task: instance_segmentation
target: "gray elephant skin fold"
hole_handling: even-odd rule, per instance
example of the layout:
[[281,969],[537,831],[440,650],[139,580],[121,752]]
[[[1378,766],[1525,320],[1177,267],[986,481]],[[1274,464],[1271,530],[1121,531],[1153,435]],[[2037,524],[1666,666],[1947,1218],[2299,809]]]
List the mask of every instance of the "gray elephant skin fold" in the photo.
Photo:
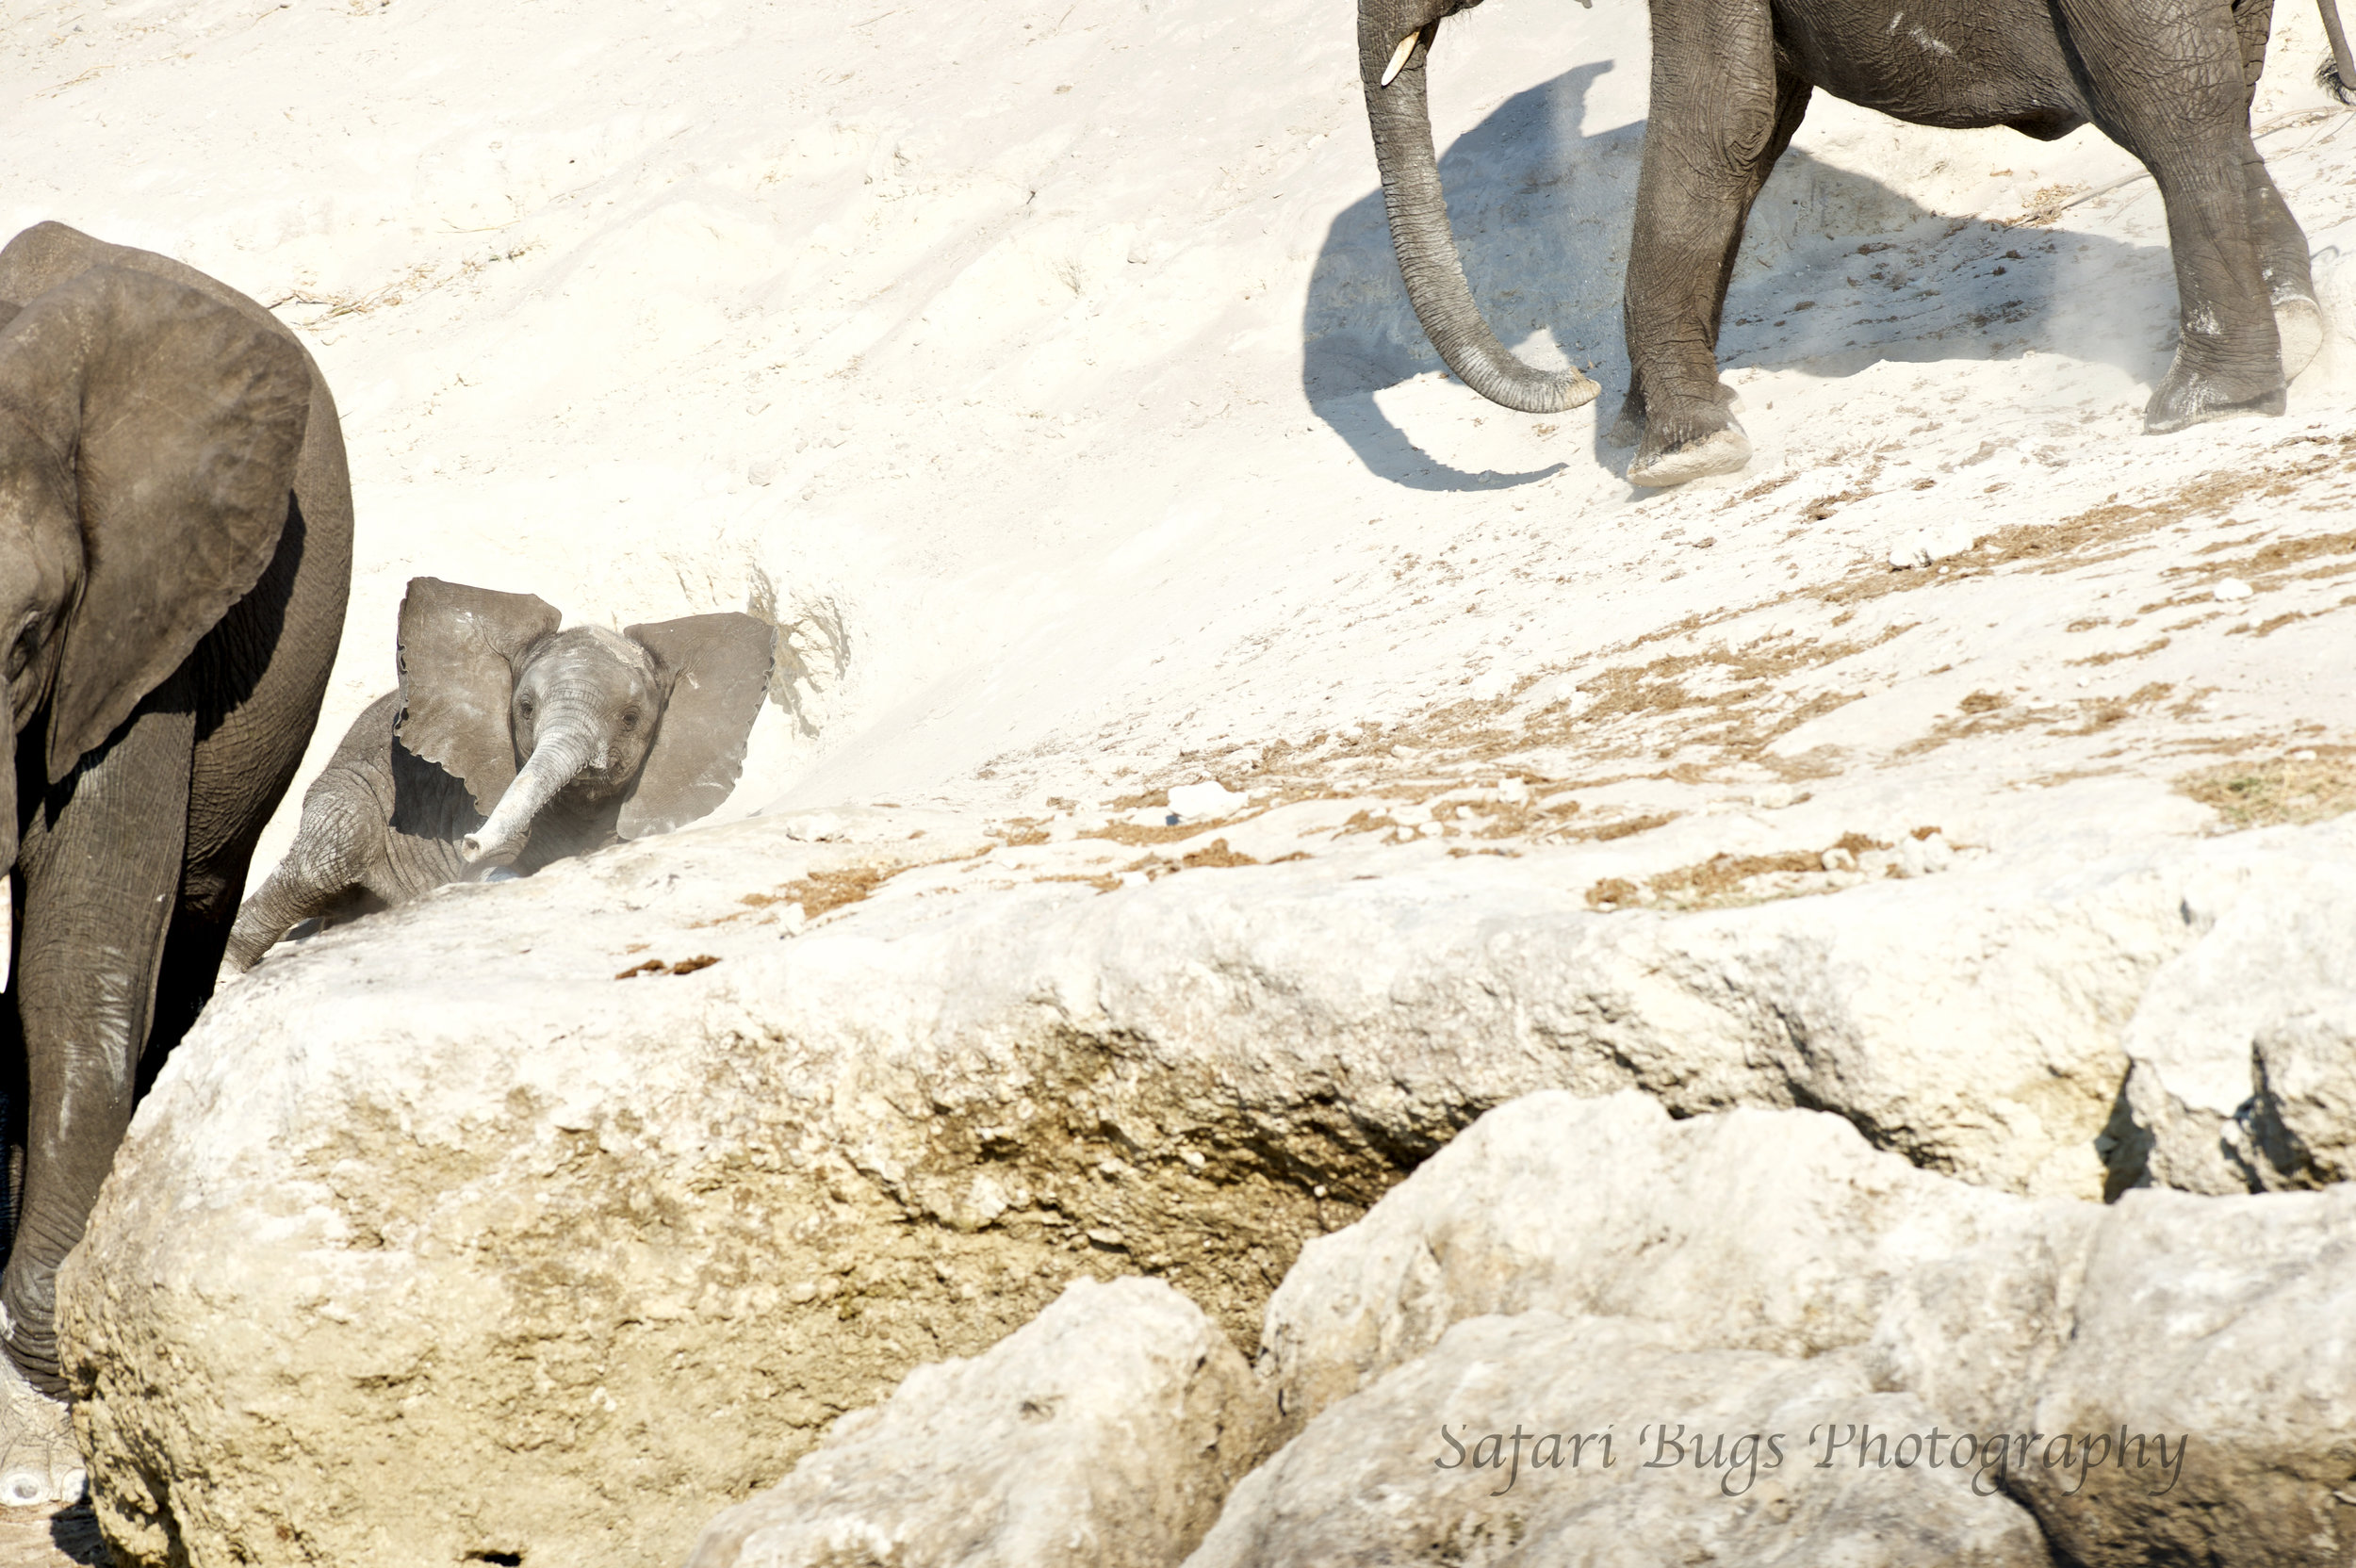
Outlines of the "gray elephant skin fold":
[[285,858],[239,913],[227,956],[239,969],[250,968],[292,927],[312,918],[331,923],[395,906],[450,883],[529,874],[556,859],[668,831],[706,815],[725,801],[738,779],[749,733],[771,679],[773,628],[744,612],[709,613],[627,628],[560,627],[561,614],[539,597],[414,578],[400,611],[399,685],[363,711],[305,796],[300,829]]

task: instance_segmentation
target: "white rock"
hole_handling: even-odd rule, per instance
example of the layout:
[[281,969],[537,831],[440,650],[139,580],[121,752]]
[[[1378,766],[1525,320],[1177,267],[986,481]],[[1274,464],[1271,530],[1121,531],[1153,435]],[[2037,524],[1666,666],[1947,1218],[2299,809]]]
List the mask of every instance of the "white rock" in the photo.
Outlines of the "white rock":
[[2356,1554],[2350,1434],[2356,1432],[2356,1187],[2342,1184],[2327,1192],[2217,1200],[2175,1193],[2133,1192],[2103,1215],[2089,1252],[2060,1278],[2053,1361],[2031,1377],[2032,1409],[2017,1409],[2012,1426],[2048,1433],[2171,1433],[2191,1445],[2170,1487],[2154,1466],[2138,1474],[2111,1458],[2080,1475],[2040,1464],[2024,1471],[2025,1494],[2062,1550],[2091,1568],[2184,1560],[2194,1551],[2221,1565],[2344,1565]]
[[[2095,1152],[2128,1065],[2119,1037],[2157,971],[2225,917],[2271,894],[2283,862],[2356,886],[2345,825],[2185,841],[2153,861],[1958,873],[1679,918],[1589,910],[1571,851],[1457,858],[1339,848],[1310,861],[1169,875],[1107,894],[1069,880],[1014,881],[971,832],[826,846],[762,818],[627,846],[499,888],[463,888],[308,941],[222,994],[165,1067],[59,1284],[99,1502],[127,1565],[249,1550],[260,1566],[366,1559],[385,1539],[446,1561],[525,1544],[547,1560],[675,1564],[712,1511],[779,1478],[840,1413],[875,1402],[918,1364],[986,1350],[1083,1273],[1121,1273],[1160,1253],[1172,1281],[1234,1332],[1248,1332],[1294,1254],[1486,1107],[1534,1089],[1644,1090],[1676,1114],[1803,1102],[1832,1107],[1906,1159],[2026,1193],[2093,1194],[2106,1174]],[[849,895],[802,933],[772,916],[812,890]],[[1813,1331],[1772,1309],[1759,1322],[1798,1338]],[[1531,1200],[1560,1209],[1585,1175]]]
[[1182,822],[1208,821],[1231,814],[1249,803],[1249,794],[1230,791],[1214,780],[1204,780],[1192,784],[1174,787],[1169,791],[1170,809],[1177,814]]
[[1080,1280],[1036,1319],[977,1358],[918,1367],[882,1405],[850,1414],[778,1484],[713,1519],[688,1558],[688,1568],[828,1568],[855,1560],[926,1568],[1160,1568],[1178,1561],[1211,1524],[1230,1488],[1265,1456],[1275,1417],[1271,1399],[1219,1329],[1185,1298],[1160,1282],[1133,1278],[1106,1283]]
[[[1971,1429],[2036,1435],[2013,1480],[2058,1544],[2082,1562],[2108,1566],[2194,1559],[2223,1564],[2341,1564],[2356,1545],[2356,1518],[2337,1494],[2349,1474],[2346,1434],[2356,1428],[2356,1186],[2338,1184],[2326,1192],[2225,1198],[2134,1190],[2110,1208],[2044,1203],[2021,1229],[1922,1269],[1890,1298],[1873,1347],[1877,1385],[1909,1387],[1939,1413]],[[2058,1462],[2056,1436],[2079,1440],[2072,1462]]]
[[[1390,1452],[1352,1468],[1346,1443],[1421,1425],[1424,1447],[1445,1418],[1504,1429],[1526,1410],[1532,1424],[1670,1419],[1729,1434],[1777,1429],[1776,1397],[1742,1396],[1701,1420],[1683,1413],[1757,1373],[1732,1367],[1679,1384],[1659,1364],[1615,1393],[1567,1397],[1564,1370],[1640,1365],[1637,1347],[1585,1327],[1550,1346],[1534,1315],[1608,1314],[1639,1326],[1644,1344],[1685,1357],[1759,1351],[1856,1381],[1812,1391],[1831,1421],[1868,1389],[1910,1396],[1920,1429],[1972,1433],[2075,1561],[2339,1565],[2356,1544],[2356,1517],[2335,1494],[2349,1476],[2347,1434],[2356,1428],[2356,1185],[2252,1199],[2132,1191],[2117,1205],[2013,1198],[1927,1174],[1867,1149],[1845,1123],[1809,1112],[1741,1112],[1673,1122],[1630,1096],[1591,1102],[1553,1094],[1527,1097],[1488,1115],[1346,1230],[1310,1244],[1270,1304],[1262,1357],[1291,1423],[1317,1419],[1237,1494],[1195,1561],[1288,1560],[1215,1555],[1235,1541],[1354,1539],[1368,1520],[1443,1532],[1450,1518]],[[1529,1562],[1577,1561],[1602,1527],[1583,1522]],[[1521,1536],[1538,1534],[1547,1504],[1532,1494]],[[1754,1560],[1729,1544],[1703,1542],[1722,1560]],[[1955,1560],[1921,1545],[1916,1561]]]
[[[1254,1568],[1276,1564],[1467,1562],[1486,1568],[1678,1568],[1692,1563],[1909,1568],[1931,1562],[2043,1568],[2050,1560],[2031,1516],[1969,1468],[1921,1463],[1922,1441],[1938,1417],[1909,1395],[1876,1392],[1854,1355],[1798,1361],[1745,1350],[1682,1350],[1644,1321],[1531,1314],[1474,1318],[1454,1327],[1428,1352],[1326,1412],[1239,1488],[1186,1568]],[[1856,1427],[1919,1439],[1905,1469],[1840,1462]]]
[[2253,1097],[2235,1120],[2261,1159],[2250,1162],[2267,1188],[2319,1186],[2356,1178],[2356,992],[2325,992],[2294,1003],[2258,1030],[2253,1044]]
[[2227,578],[2219,580],[2212,587],[2212,596],[2217,600],[2230,602],[2250,599],[2255,592],[2249,582],[2233,578]]
[[1653,1099],[1630,1092],[1589,1100],[1552,1091],[1526,1096],[1487,1114],[1391,1191],[1358,1224],[1311,1241],[1267,1307],[1262,1369],[1277,1381],[1287,1421],[1298,1423],[1428,1348],[1454,1323],[1480,1315],[1536,1311],[1642,1320],[1667,1344],[1692,1348],[1744,1348],[1801,1359],[1867,1343],[1894,1283],[1923,1264],[1972,1245],[2030,1206],[2021,1199],[1934,1176],[1872,1149],[1846,1120],[1816,1113],[1745,1111],[1673,1120]]
[[[2356,1138],[2356,1123],[2345,1116],[2346,1090],[2333,1089],[2314,1055],[2299,1048],[2356,1002],[2356,884],[2343,867],[2288,853],[2187,885],[2179,916],[2198,940],[2155,973],[2128,1027],[2125,1045],[2134,1065],[2125,1088],[2134,1124],[2119,1162],[2124,1177],[2196,1191],[2228,1193],[2313,1184],[2316,1170],[2280,1144],[2270,1155],[2260,1124],[2266,1121],[2309,1148],[2342,1149]],[[2265,1103],[2269,1048],[2288,1080],[2274,1091],[2295,1102],[2295,1133]]]

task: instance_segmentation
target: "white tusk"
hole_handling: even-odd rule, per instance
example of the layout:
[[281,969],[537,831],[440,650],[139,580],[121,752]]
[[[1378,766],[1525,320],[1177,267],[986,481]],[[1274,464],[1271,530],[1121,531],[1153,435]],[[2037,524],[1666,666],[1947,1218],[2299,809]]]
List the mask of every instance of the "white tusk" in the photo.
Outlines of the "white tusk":
[[1379,85],[1383,88],[1389,87],[1400,72],[1422,35],[1420,29],[1411,32],[1400,40],[1381,78]]

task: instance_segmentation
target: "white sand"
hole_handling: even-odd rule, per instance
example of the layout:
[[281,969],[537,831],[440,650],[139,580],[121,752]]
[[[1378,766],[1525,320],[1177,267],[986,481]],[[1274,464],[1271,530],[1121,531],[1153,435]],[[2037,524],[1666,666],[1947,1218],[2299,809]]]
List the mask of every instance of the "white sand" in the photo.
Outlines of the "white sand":
[[[344,407],[361,528],[352,615],[312,765],[392,675],[392,611],[413,573],[540,593],[577,618],[615,622],[773,602],[810,652],[802,727],[768,710],[732,812],[884,799],[1000,817],[1193,780],[1369,798],[1528,773],[1579,783],[1584,823],[1684,811],[1670,826],[1587,846],[1580,879],[1939,823],[1952,841],[2026,855],[2196,830],[2210,818],[2166,782],[2204,762],[2345,742],[2353,698],[2348,543],[2250,564],[2259,547],[2344,530],[2356,344],[2336,337],[2282,418],[2144,437],[2137,416],[2175,330],[2161,204],[2141,179],[2034,226],[1998,225],[2135,170],[2107,140],[1916,130],[1823,99],[1762,200],[1733,294],[1724,354],[1759,453],[1749,474],[1662,495],[1631,492],[1594,433],[1625,384],[1617,302],[1645,91],[1644,8],[1500,2],[1443,28],[1433,86],[1454,219],[1492,321],[1536,358],[1595,365],[1605,399],[1550,421],[1493,408],[1440,375],[1406,308],[1383,228],[1345,6],[1085,0],[1040,5],[405,0],[83,0],[8,8],[5,228],[50,218],[185,258],[273,305],[311,342]],[[2340,320],[2356,320],[2348,122],[2335,115],[2266,137]],[[2080,516],[2115,496],[2131,510],[1994,568],[1890,570],[1890,558]],[[2284,0],[2262,121],[2327,106],[2309,81],[2321,30],[2300,0]],[[1330,737],[1364,722],[1387,727],[1354,765]],[[1435,710],[1520,692],[1472,727]],[[259,864],[283,848],[300,792],[283,809]],[[1312,848],[1349,815],[1298,819]],[[2227,574],[2258,590],[2238,602],[2209,596]]]

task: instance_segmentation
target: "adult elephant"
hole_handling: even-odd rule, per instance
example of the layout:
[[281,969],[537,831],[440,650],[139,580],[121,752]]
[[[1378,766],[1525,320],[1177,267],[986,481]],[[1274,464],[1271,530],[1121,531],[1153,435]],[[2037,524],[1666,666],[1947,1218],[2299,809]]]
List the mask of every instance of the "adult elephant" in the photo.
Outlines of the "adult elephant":
[[0,1501],[18,1506],[70,1501],[81,1487],[53,1332],[55,1272],[79,1237],[141,1087],[210,995],[257,837],[290,782],[309,741],[341,630],[350,579],[352,511],[338,417],[323,377],[288,330],[253,301],[179,263],[44,222],[0,250],[0,637],[7,639],[1,703],[14,754],[0,769],[0,864],[10,868],[13,958],[1,1015],[10,1129],[10,1229],[0,1294]]
[[[1742,468],[1751,449],[1732,416],[1714,351],[1730,275],[1751,204],[1796,130],[1814,89],[1922,125],[1962,128],[2004,125],[2048,140],[2092,122],[2149,167],[2165,199],[2180,295],[2181,339],[2172,365],[2148,402],[2145,428],[2157,433],[2232,415],[2282,413],[2285,384],[2321,344],[2306,245],[2253,145],[2248,111],[2266,52],[2273,0],[1651,0],[1651,93],[1623,312],[1631,379],[1615,437],[1640,441],[1628,478],[1655,487]],[[1440,21],[1479,0],[1359,0],[1359,59],[1395,249],[1418,320],[1451,369],[1475,391],[1518,411],[1553,412],[1583,405],[1598,389],[1581,373],[1533,369],[1502,348],[1475,307],[1448,227],[1427,113],[1425,66]],[[2354,80],[2332,0],[2320,0],[2343,79]]]

